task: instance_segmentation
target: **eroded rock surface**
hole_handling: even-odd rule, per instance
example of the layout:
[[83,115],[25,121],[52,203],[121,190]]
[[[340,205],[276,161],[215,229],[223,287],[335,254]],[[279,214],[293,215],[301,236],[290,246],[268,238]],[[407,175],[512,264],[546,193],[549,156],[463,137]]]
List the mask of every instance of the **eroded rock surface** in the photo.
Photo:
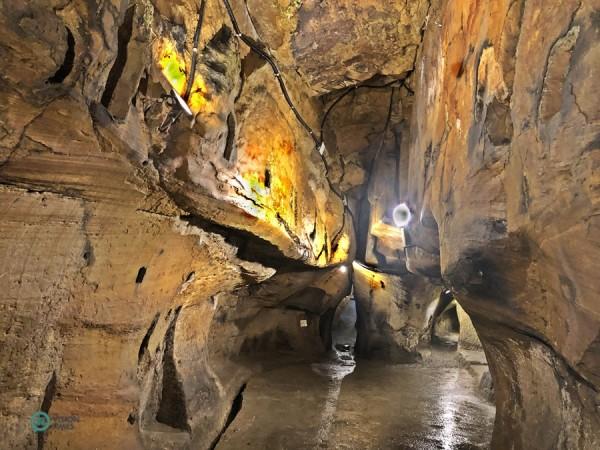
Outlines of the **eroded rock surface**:
[[[599,284],[595,269],[600,250],[598,243],[598,132],[600,128],[598,102],[592,102],[590,84],[598,67],[598,3],[593,1],[553,3],[529,1],[483,3],[463,1],[433,6],[416,75],[418,80],[410,147],[410,198],[416,213],[431,211],[439,231],[439,253],[441,274],[472,319],[489,359],[496,387],[497,419],[493,448],[597,448],[599,440],[598,381]],[[423,223],[414,223],[409,233],[417,242],[428,233]]]
[[[222,1],[207,1],[200,29],[197,2],[160,0],[94,1],[40,1],[0,3],[0,400],[0,418],[7,448],[211,448],[228,425],[248,378],[262,369],[321,356],[331,345],[331,321],[353,280],[358,314],[358,350],[360,356],[413,362],[429,340],[443,294],[458,300],[459,349],[479,349],[479,339],[489,361],[497,408],[493,448],[600,448],[600,310],[597,262],[600,256],[599,167],[600,112],[595,87],[600,58],[598,1],[477,0],[396,2],[371,0],[230,1],[241,30],[277,62],[290,99],[285,98],[271,66],[240,41]],[[80,418],[73,431],[53,429],[41,436],[31,432],[29,416],[38,410]],[[391,211],[402,201],[412,210],[412,221],[405,227],[396,226]],[[314,135],[297,120],[290,101]],[[196,30],[200,33],[197,53],[192,49]],[[327,148],[319,155],[321,136]]]
[[439,298],[439,289],[422,279],[411,274],[401,276],[373,271],[355,262],[353,284],[354,284],[357,312],[357,325],[358,335],[356,347],[358,356],[396,362],[411,362],[420,358],[417,348],[422,342],[429,342],[432,316]]
[[278,57],[289,70],[297,70],[315,94],[323,94],[368,80],[376,75],[387,75],[397,77],[412,71],[421,39],[422,28],[428,14],[429,2],[424,0],[404,2],[338,0],[328,1],[308,0],[298,1],[278,0],[269,4],[256,0],[247,1],[249,11],[257,31],[276,53]]
[[[184,114],[171,90],[184,97],[191,69],[192,39],[197,23],[195,2],[38,2],[0,6],[2,68],[0,72],[0,195],[2,208],[0,250],[2,352],[1,365],[3,444],[13,449],[44,445],[48,448],[208,448],[224,426],[233,400],[247,377],[276,353],[299,359],[324,351],[319,318],[347,293],[349,277],[329,268],[349,257],[354,238],[352,221],[325,178],[325,168],[310,137],[298,124],[267,65],[254,62],[235,36],[221,2],[208,2],[200,39],[198,65],[188,103],[195,117]],[[54,429],[36,438],[26,417],[38,410],[79,418],[74,431]],[[296,105],[312,123],[318,113],[311,102],[303,99]],[[235,7],[243,27],[250,22],[242,7]],[[298,96],[292,80],[289,91]]]

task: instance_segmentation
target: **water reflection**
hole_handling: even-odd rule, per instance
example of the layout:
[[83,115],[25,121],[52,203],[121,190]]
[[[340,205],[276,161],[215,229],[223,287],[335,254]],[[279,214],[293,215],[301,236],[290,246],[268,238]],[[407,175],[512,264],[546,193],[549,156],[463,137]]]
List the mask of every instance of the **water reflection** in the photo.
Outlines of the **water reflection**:
[[331,427],[336,413],[338,400],[340,394],[342,382],[345,377],[354,371],[355,367],[353,358],[351,363],[347,360],[341,360],[324,363],[316,363],[311,365],[312,370],[318,374],[329,379],[327,395],[319,423],[316,443],[317,447],[326,448]]

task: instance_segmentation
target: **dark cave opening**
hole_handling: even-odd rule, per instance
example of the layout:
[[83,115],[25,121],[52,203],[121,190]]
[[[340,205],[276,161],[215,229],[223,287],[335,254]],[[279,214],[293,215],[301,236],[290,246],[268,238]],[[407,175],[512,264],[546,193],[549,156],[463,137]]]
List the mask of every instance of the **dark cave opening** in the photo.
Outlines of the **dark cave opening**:
[[433,319],[432,332],[432,343],[440,345],[444,345],[456,348],[458,345],[460,329],[460,325],[457,310],[456,300],[452,300],[436,317],[435,315]]
[[335,358],[339,360],[343,363],[352,363],[354,360],[354,353],[357,337],[357,315],[356,302],[352,293],[343,299],[338,305],[333,315],[331,329],[331,350]]
[[65,28],[67,35],[67,48],[63,62],[54,74],[46,81],[51,84],[59,84],[63,82],[71,72],[73,68],[75,55],[75,42],[74,37],[71,31],[67,26]]

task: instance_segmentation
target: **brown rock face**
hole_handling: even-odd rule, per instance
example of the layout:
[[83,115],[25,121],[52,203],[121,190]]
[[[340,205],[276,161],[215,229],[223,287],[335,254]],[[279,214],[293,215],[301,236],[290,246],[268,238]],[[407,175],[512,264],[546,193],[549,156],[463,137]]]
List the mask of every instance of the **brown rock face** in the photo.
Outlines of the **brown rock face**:
[[417,348],[422,343],[428,343],[432,317],[439,298],[439,289],[432,285],[422,278],[410,274],[401,276],[377,272],[355,263],[353,282],[354,286],[358,319],[357,323],[358,339],[356,344],[358,356],[368,358],[375,358],[398,362],[412,362],[421,358]]
[[257,31],[269,45],[289,70],[297,70],[315,94],[320,95],[367,80],[376,75],[386,75],[397,77],[413,70],[418,48],[420,44],[422,27],[428,13],[429,2],[422,0],[402,2],[371,0],[362,1],[350,0],[332,0],[328,1],[308,0],[278,0],[267,4],[259,0],[251,0],[246,3]]
[[[324,350],[319,319],[347,293],[349,275],[328,268],[347,259],[354,241],[352,222],[325,179],[325,169],[310,139],[291,113],[268,66],[251,59],[235,37],[220,1],[208,3],[200,39],[198,65],[189,104],[195,117],[183,114],[171,89],[182,95],[191,71],[192,38],[197,20],[194,2],[42,2],[0,6],[2,68],[0,72],[0,199],[2,207],[0,244],[1,410],[4,448],[33,448],[37,444],[52,448],[209,448],[226,421],[233,400],[248,375],[279,353],[300,359]],[[73,430],[52,429],[43,436],[32,433],[28,417],[40,409],[54,416],[79,416]],[[309,101],[296,105],[313,122],[316,111]],[[289,92],[298,97],[292,81]]]
[[[213,449],[234,414],[249,376],[267,368],[322,357],[330,347],[335,310],[354,284],[359,356],[397,362],[418,360],[447,304],[456,299],[459,350],[484,348],[489,364],[497,409],[493,449],[600,449],[600,175],[600,108],[596,89],[600,62],[600,4],[598,0],[399,1],[369,0],[229,0],[241,30],[260,53],[273,56],[281,73],[241,42],[222,0],[208,1],[201,21],[197,1],[143,0],[37,0],[28,2],[0,2],[0,420],[2,449]],[[44,434],[33,434],[29,418],[36,411],[77,418],[72,430],[53,427]],[[393,208],[405,201],[413,217],[405,228],[393,223]],[[442,332],[452,331],[450,322],[439,325]],[[295,108],[315,136],[297,119]],[[286,100],[277,77],[288,87]],[[327,149],[319,155],[321,136]]]
[[[553,3],[528,1],[486,3],[465,1],[437,5],[429,19],[422,54],[415,74],[418,80],[410,147],[410,197],[416,212],[431,210],[438,228],[441,274],[473,320],[490,361],[498,397],[494,448],[597,448],[600,441],[597,401],[599,352],[597,342],[600,329],[598,293],[600,286],[595,268],[600,252],[598,225],[598,133],[600,129],[598,102],[591,101],[593,75],[599,66],[597,1]],[[409,232],[418,243],[432,234],[423,223],[416,223]]]

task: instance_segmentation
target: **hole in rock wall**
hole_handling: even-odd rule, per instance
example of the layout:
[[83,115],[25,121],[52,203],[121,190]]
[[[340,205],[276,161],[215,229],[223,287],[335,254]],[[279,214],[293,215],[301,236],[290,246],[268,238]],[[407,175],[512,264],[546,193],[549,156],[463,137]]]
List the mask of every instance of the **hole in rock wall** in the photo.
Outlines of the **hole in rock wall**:
[[236,148],[235,143],[235,135],[236,127],[235,118],[233,114],[229,114],[227,120],[227,132],[226,143],[223,157],[228,161],[232,163],[235,159]]
[[147,271],[146,267],[140,267],[140,268],[138,271],[135,282],[137,283],[135,284],[141,284],[143,281]]
[[460,325],[457,312],[456,301],[451,301],[444,309],[434,320],[432,334],[432,343],[437,344],[445,345],[453,347],[458,345],[460,329]]
[[181,306],[179,306],[174,313],[165,336],[163,357],[162,364],[162,386],[159,406],[156,415],[156,421],[176,429],[190,432],[190,427],[188,421],[187,404],[180,376],[178,372],[174,356],[174,345],[176,324],[181,310]]
[[123,22],[119,27],[118,32],[118,46],[116,59],[110,71],[107,81],[106,86],[101,99],[101,104],[106,107],[108,107],[112,99],[113,94],[127,62],[127,47],[132,35],[133,27],[133,19],[135,10],[135,6],[132,6],[127,9]]
[[71,72],[73,68],[74,63],[75,51],[75,41],[72,33],[68,27],[65,27],[67,34],[67,48],[63,62],[54,75],[48,78],[47,82],[51,84],[57,84],[62,83]]
[[343,299],[337,307],[333,316],[331,328],[331,337],[332,345],[331,349],[336,357],[343,361],[352,361],[354,356],[354,349],[357,337],[357,330],[356,326],[357,318],[356,302],[352,293]]

